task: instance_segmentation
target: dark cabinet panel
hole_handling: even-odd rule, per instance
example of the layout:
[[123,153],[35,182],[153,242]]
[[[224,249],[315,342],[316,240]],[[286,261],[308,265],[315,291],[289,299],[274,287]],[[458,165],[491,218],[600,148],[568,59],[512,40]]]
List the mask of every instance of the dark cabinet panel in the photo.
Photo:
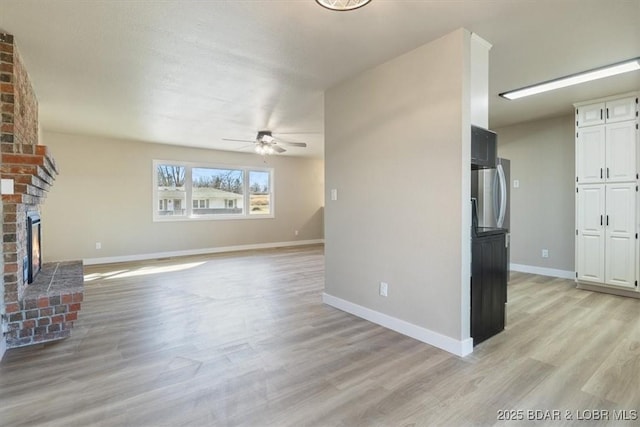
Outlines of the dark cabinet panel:
[[505,325],[505,307],[507,296],[507,250],[505,246],[505,233],[501,234],[477,237],[472,240],[472,268],[471,291],[471,334],[475,345],[487,339],[503,330]]

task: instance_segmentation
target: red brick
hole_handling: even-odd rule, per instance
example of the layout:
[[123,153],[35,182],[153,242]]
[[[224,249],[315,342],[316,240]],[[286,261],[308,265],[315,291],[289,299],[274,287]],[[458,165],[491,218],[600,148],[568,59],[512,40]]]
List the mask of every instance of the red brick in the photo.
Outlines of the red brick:
[[52,316],[53,314],[53,308],[49,307],[42,309],[39,312],[40,316],[38,317],[43,317]]
[[55,324],[58,323],[60,323],[64,321],[64,316],[62,315],[57,315],[52,317],[51,318],[51,322]]
[[7,154],[9,153],[3,155],[3,163],[9,164],[28,165],[44,165],[44,160],[43,156],[22,154]]
[[0,84],[0,92],[4,93],[8,93],[12,94],[14,91],[14,85],[9,83],[3,83],[5,84]]
[[29,329],[35,328],[36,324],[36,321],[32,319],[33,320],[27,320],[22,323],[23,328],[31,328]]
[[46,308],[50,306],[49,302],[49,298],[45,297],[42,297],[38,299],[38,308]]
[[50,318],[46,317],[44,318],[42,318],[38,319],[38,326],[45,326],[50,324],[51,323]]
[[[62,304],[68,304],[72,302],[73,298],[71,294],[65,294],[61,295],[61,300]],[[75,311],[71,309],[70,307],[70,311]]]
[[5,264],[4,267],[4,272],[7,273],[14,273],[18,271],[18,265],[16,264]]
[[14,203],[18,204],[22,203],[22,195],[18,194],[11,195],[7,195],[3,194],[2,197],[2,201],[6,203]]
[[6,43],[0,43],[0,52],[11,53],[15,52],[14,51],[14,48],[12,44]]
[[70,312],[79,311],[81,308],[81,304],[79,303],[69,304],[68,311]]
[[73,296],[73,302],[82,302],[83,300],[83,293],[74,293]]
[[5,307],[7,313],[9,314],[14,313],[20,311],[20,307],[18,303],[7,303]]
[[73,312],[71,313],[67,313],[65,316],[65,321],[68,322],[72,321],[77,320],[78,313],[77,312]]

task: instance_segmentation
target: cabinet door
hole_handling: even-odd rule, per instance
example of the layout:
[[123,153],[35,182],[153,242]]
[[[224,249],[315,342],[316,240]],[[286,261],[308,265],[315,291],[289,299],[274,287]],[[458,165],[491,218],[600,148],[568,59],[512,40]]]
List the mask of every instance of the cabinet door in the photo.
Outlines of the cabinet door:
[[637,172],[636,167],[636,134],[635,121],[622,122],[606,125],[606,158],[605,175],[607,182],[614,182],[635,181]]
[[612,123],[631,120],[635,119],[636,105],[636,97],[630,97],[607,102],[605,106],[605,118],[607,123]]
[[505,234],[474,238],[472,242],[472,270],[471,293],[471,334],[475,345],[504,330],[505,308],[507,285],[507,252],[505,244]]
[[577,182],[581,184],[586,183],[594,183],[603,182],[604,177],[605,159],[605,125],[600,125],[587,128],[579,129],[576,141],[576,164]]
[[576,225],[578,232],[576,239],[576,260],[577,280],[584,281],[603,283],[605,278],[605,245],[604,236],[605,190],[604,185],[579,185],[576,200]]
[[606,227],[605,239],[606,243],[605,248],[606,253],[605,280],[606,284],[631,288],[635,289],[636,253],[635,227],[636,221],[636,183],[626,183],[624,184],[606,184],[606,217],[605,221]]
[[578,127],[582,127],[603,124],[605,123],[605,102],[588,105],[577,107],[577,119]]

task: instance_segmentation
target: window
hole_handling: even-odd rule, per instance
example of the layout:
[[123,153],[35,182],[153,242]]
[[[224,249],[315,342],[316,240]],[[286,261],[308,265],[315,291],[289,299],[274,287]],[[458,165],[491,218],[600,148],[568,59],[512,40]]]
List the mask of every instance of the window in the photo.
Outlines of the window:
[[270,172],[266,171],[253,171],[249,171],[249,185],[250,195],[249,197],[250,215],[270,215],[271,210]]
[[262,168],[232,167],[227,166],[194,164],[177,162],[154,161],[154,220],[160,221],[173,220],[251,218],[273,218],[273,169]]
[[186,213],[184,209],[186,197],[185,178],[186,167],[177,165],[162,164],[157,166],[156,171],[156,192],[159,202],[159,209],[157,213],[160,216],[184,216]]

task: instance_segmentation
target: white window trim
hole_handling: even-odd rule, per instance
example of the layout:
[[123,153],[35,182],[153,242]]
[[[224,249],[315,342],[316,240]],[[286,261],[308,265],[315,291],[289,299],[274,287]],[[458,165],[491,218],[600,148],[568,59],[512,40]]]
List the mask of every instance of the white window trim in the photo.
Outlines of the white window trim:
[[[169,160],[152,160],[152,212],[153,222],[213,221],[220,220],[244,220],[271,219],[275,218],[275,190],[274,186],[275,178],[275,171],[273,168],[250,166],[241,166],[233,164],[189,162]],[[241,214],[227,214],[193,215],[192,180],[192,174],[191,172],[193,168],[211,168],[218,169],[239,170],[243,170],[243,200],[244,212]],[[185,206],[186,214],[182,216],[164,216],[158,214],[159,203],[157,179],[157,169],[158,165],[168,165],[185,167]],[[269,214],[252,214],[250,208],[250,190],[249,171],[269,172],[269,182],[270,210]]]

